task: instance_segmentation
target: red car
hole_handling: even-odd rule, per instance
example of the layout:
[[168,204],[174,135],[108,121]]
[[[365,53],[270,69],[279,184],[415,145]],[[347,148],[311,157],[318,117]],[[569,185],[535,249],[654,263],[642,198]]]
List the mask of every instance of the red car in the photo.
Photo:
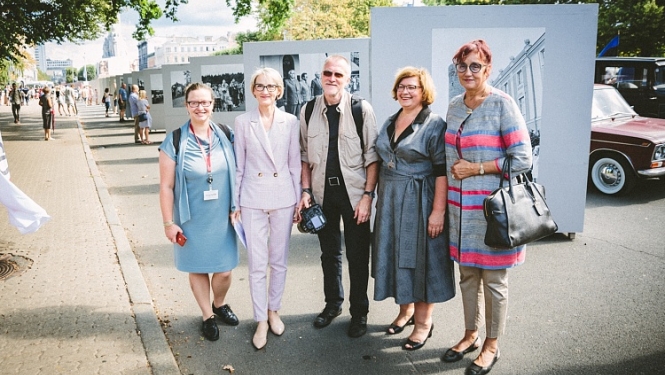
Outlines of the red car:
[[665,119],[642,117],[638,115],[615,88],[611,86],[595,84],[593,95],[589,173],[589,179],[600,192],[610,195],[628,193],[636,184],[638,179],[657,178],[665,179]]

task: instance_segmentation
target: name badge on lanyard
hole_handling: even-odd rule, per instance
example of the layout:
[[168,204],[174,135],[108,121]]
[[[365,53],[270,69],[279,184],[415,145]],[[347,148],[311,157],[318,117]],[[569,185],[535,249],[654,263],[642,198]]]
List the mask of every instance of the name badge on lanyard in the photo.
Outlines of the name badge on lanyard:
[[190,121],[190,130],[194,135],[197,142],[200,148],[203,158],[205,162],[208,176],[207,181],[209,185],[209,189],[205,191],[203,197],[204,201],[214,200],[218,199],[218,190],[212,187],[213,178],[212,173],[211,159],[212,145],[211,130],[208,126],[208,131],[209,151],[207,155],[197,135],[196,136]]

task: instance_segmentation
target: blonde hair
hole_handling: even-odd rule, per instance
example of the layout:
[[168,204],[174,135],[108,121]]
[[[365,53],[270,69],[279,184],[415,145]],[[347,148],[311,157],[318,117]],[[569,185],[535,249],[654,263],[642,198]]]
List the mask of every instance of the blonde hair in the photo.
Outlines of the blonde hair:
[[277,86],[277,94],[276,99],[280,99],[283,95],[284,88],[282,76],[279,73],[279,72],[272,68],[258,68],[252,75],[250,81],[250,88],[253,94],[255,87],[257,78],[262,75],[270,81]]
[[139,93],[139,99],[145,99],[147,98],[147,94],[145,90],[140,90]]
[[432,78],[428,71],[424,68],[417,68],[410,66],[402,68],[397,72],[392,91],[392,98],[397,101],[397,88],[402,80],[406,78],[417,77],[422,90],[422,104],[429,105],[435,101],[436,93],[434,83]]

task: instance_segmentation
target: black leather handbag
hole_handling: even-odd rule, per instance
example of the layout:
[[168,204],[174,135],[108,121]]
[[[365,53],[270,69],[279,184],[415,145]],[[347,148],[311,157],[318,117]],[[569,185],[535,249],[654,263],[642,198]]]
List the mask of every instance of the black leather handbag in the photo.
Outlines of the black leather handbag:
[[312,195],[312,203],[310,207],[305,209],[301,210],[301,220],[297,226],[298,230],[302,233],[308,233],[315,234],[321,230],[325,226],[327,221],[323,213],[321,206],[315,202]]
[[147,119],[147,113],[142,113],[138,115],[139,122],[142,122],[147,121],[148,117]]
[[[545,200],[545,187],[530,180],[526,174],[521,174],[516,178],[517,184],[513,179],[511,167],[511,157],[507,157],[503,165],[499,188],[484,199],[484,215],[487,222],[487,228],[484,241],[486,245],[495,248],[511,248],[532,242],[555,233],[559,228],[553,219]],[[503,186],[507,175],[508,186]]]

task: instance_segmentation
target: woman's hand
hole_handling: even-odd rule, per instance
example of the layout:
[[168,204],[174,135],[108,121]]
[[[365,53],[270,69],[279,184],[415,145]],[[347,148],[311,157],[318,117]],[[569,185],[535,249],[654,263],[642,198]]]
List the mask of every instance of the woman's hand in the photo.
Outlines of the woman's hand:
[[240,210],[237,210],[229,214],[231,224],[235,226],[235,224],[241,220],[241,214]]
[[459,159],[455,161],[451,169],[452,178],[456,180],[462,180],[469,177],[476,175],[478,170],[478,163],[472,163],[463,159]]
[[177,233],[182,232],[183,232],[181,228],[176,224],[172,224],[165,227],[164,228],[165,234],[168,240],[172,243],[176,243],[176,237]]
[[300,202],[298,204],[295,209],[294,219],[294,223],[298,223],[300,222],[302,218],[300,214],[300,213],[303,209],[308,208],[311,206],[311,197],[309,193],[303,191]]
[[444,224],[445,211],[432,211],[428,219],[428,234],[431,238],[435,238],[443,232]]

